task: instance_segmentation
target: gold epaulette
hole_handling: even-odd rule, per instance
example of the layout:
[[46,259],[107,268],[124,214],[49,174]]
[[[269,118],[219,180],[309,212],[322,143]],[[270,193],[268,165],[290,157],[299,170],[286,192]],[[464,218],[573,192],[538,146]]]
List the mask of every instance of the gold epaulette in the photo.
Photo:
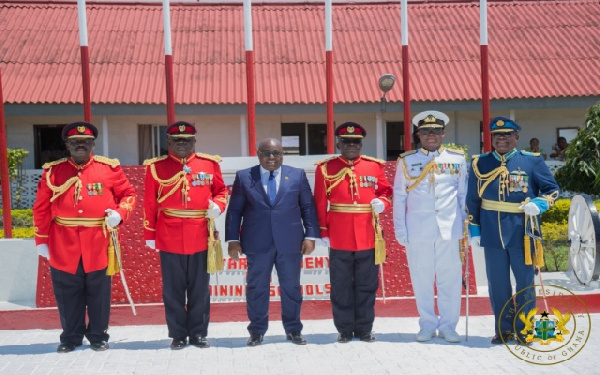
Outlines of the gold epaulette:
[[120,164],[119,160],[115,158],[115,159],[108,158],[103,156],[95,155],[94,156],[94,160],[96,161],[110,166],[113,167],[119,166]]
[[315,162],[314,165],[318,165],[317,166],[325,163],[332,160],[337,158],[337,156],[335,156],[319,161]]
[[451,148],[446,147],[446,150],[450,152],[463,155],[465,154],[464,150]]
[[399,155],[399,158],[403,158],[409,155],[410,155],[414,154],[418,152],[417,150],[412,150],[405,152]]
[[65,157],[55,161],[45,163],[42,167],[42,169],[47,169],[55,165],[57,165],[65,162],[69,159]]
[[369,156],[363,155],[361,155],[362,158],[368,160],[376,162],[380,164],[384,164],[387,162],[384,160],[380,159]]
[[149,159],[146,159],[143,163],[143,165],[149,165],[154,163],[158,161],[166,159],[169,156],[167,155],[163,155],[161,156]]
[[219,163],[223,160],[222,159],[219,155],[213,155],[202,153],[196,153],[197,156],[201,158],[207,159],[213,161],[217,163]]
[[524,155],[538,157],[542,154],[537,152],[532,152],[524,150],[521,150],[521,153]]

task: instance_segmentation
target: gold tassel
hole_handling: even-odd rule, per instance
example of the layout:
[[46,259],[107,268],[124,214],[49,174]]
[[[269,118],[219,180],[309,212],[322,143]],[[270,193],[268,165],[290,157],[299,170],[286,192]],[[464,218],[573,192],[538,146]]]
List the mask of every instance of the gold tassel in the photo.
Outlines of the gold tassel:
[[543,249],[542,245],[541,240],[536,238],[534,241],[535,249],[535,266],[542,268],[545,265],[543,253]]
[[375,265],[379,265],[383,263],[386,259],[386,246],[381,227],[379,224],[378,215],[373,212],[373,224],[375,231]]
[[108,264],[106,272],[106,275],[111,276],[115,274],[120,271],[119,266],[119,262],[116,261],[115,247],[112,236],[109,236],[108,257]]
[[531,248],[531,242],[530,244],[531,239],[529,236],[525,235],[524,240],[524,248],[525,264],[528,265],[532,265]]
[[214,218],[209,218],[209,238],[208,243],[207,266],[207,273],[214,273],[223,270],[223,252],[221,242],[219,238],[218,232],[215,227]]

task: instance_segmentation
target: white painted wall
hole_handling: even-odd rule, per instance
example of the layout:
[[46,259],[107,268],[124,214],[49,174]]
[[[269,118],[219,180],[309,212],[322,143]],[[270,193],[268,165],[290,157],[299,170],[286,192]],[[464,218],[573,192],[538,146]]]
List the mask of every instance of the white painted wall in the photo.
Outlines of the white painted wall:
[[38,256],[33,239],[0,239],[0,301],[9,302],[20,304],[31,305],[35,298],[37,280]]

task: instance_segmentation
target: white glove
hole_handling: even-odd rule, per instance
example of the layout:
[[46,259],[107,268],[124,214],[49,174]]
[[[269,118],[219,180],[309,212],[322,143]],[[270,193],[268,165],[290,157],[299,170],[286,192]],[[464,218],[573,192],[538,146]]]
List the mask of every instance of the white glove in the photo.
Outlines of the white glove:
[[208,218],[216,219],[217,218],[220,216],[221,212],[220,208],[211,200],[209,198],[209,204],[208,208],[207,213]]
[[122,219],[120,214],[116,211],[111,209],[106,209],[105,212],[107,213],[107,217],[108,217],[107,223],[109,227],[114,228],[120,224]]
[[473,247],[481,247],[480,244],[481,237],[479,236],[469,237],[469,245]]
[[540,214],[540,210],[538,206],[534,203],[532,202],[530,202],[526,204],[519,207],[521,209],[523,209],[526,215],[535,216],[539,215]]
[[155,249],[156,245],[155,247],[155,240],[146,240],[146,246],[152,249]]
[[316,240],[316,244],[319,246],[321,246],[329,248],[330,246],[330,241],[328,237],[323,237],[325,238],[317,239]]
[[375,214],[379,214],[384,211],[385,207],[385,205],[383,201],[382,201],[378,198],[374,198],[370,203]]
[[49,253],[49,249],[47,244],[41,244],[36,246],[37,251],[38,255],[39,255],[49,260],[50,258]]

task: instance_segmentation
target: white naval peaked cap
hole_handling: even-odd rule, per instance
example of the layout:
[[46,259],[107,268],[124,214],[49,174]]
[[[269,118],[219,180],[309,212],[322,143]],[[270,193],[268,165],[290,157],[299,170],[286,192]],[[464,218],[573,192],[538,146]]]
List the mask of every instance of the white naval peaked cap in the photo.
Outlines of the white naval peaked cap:
[[445,114],[439,111],[430,110],[421,112],[414,116],[412,121],[413,125],[418,127],[427,126],[431,126],[435,127],[438,126],[445,127],[450,121],[449,117]]

